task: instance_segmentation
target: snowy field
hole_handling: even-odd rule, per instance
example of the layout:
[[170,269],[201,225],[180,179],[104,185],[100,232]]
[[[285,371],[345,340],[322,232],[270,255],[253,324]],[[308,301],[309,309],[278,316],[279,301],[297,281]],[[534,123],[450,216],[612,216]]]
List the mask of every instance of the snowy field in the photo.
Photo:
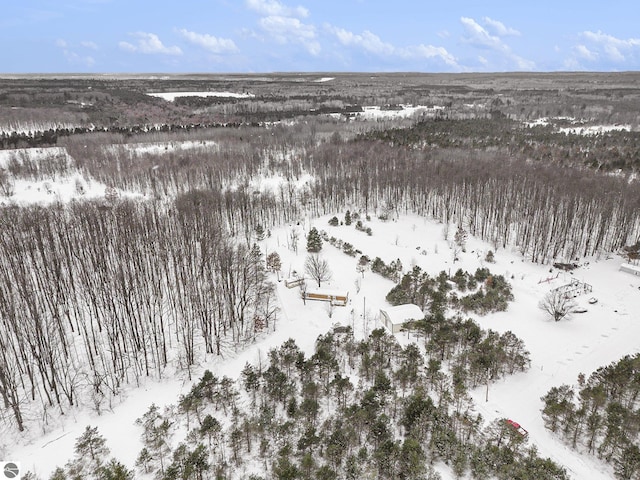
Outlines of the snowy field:
[[632,130],[630,125],[617,125],[598,125],[588,126],[566,127],[560,128],[558,131],[561,133],[569,133],[579,135],[595,135],[615,131],[623,131],[628,132]]
[[[14,178],[9,172],[10,184],[13,191],[9,196],[4,192],[0,199],[0,205],[7,205],[11,204],[24,205],[34,204],[47,205],[57,202],[67,203],[72,200],[92,199],[93,200],[104,199],[108,186],[96,180],[86,173],[82,173],[74,167],[76,163],[64,147],[45,147],[41,148],[27,148],[7,150],[0,150],[0,168],[5,169],[13,162],[20,164],[28,162],[37,165],[42,165],[48,162],[54,162],[59,165],[66,165],[68,169],[67,174],[57,174],[49,177],[43,174],[36,180],[20,178]],[[207,148],[215,142],[203,142],[207,144],[202,146],[200,142],[171,142],[171,147],[161,143],[143,144],[138,147],[128,145],[127,152],[138,151],[142,152],[147,151],[154,153],[167,152],[177,149],[184,149]],[[144,194],[116,189],[118,196],[130,198],[142,198]],[[112,145],[107,148],[115,148],[118,146]]]
[[560,122],[564,123],[568,122],[573,125],[569,127],[560,127],[555,130],[560,133],[588,136],[611,132],[615,131],[620,132],[630,132],[632,129],[631,125],[626,124],[624,125],[619,124],[609,125],[583,125],[584,122],[579,121],[572,117],[554,117],[552,118],[545,117],[523,123],[529,127],[555,125],[555,122]]
[[148,95],[160,98],[169,101],[173,101],[179,97],[211,97],[234,98],[251,98],[256,95],[249,93],[241,93],[224,91],[220,92],[201,91],[199,92],[170,92],[148,93]]
[[136,143],[118,144],[108,145],[104,147],[105,150],[113,152],[124,151],[131,155],[137,154],[140,155],[155,155],[153,156],[186,151],[209,151],[217,147],[217,142],[209,140],[193,141],[190,140],[186,141],[150,142]]
[[[9,197],[0,198],[0,205],[15,204],[23,206],[37,204],[45,206],[54,203],[67,203],[73,200],[104,200],[108,187],[104,184],[79,173],[66,176],[60,176],[53,180],[47,180],[33,181],[17,179],[14,185],[15,193]],[[144,195],[115,189],[118,196],[130,198],[142,198]]]
[[[350,226],[328,226],[329,217],[301,220],[300,224],[271,229],[271,236],[259,243],[263,253],[278,252],[282,259],[281,281],[293,271],[303,272],[306,255],[304,236],[313,226],[349,243],[373,259],[378,256],[387,263],[399,257],[406,271],[416,264],[432,276],[443,270],[453,273],[459,268],[473,272],[479,267],[487,267],[495,274],[501,274],[511,282],[515,299],[505,312],[474,318],[484,328],[502,332],[510,330],[523,339],[531,355],[531,367],[528,372],[509,376],[491,385],[487,403],[484,388],[471,392],[486,423],[497,417],[513,418],[529,431],[529,443],[538,447],[541,456],[547,456],[566,467],[573,479],[603,480],[614,478],[610,469],[596,459],[570,449],[545,429],[540,412],[542,405],[540,398],[552,387],[567,383],[575,386],[579,372],[586,374],[625,355],[640,352],[640,322],[636,313],[640,308],[640,278],[620,271],[621,258],[615,255],[608,258],[588,259],[571,275],[546,266],[531,264],[514,251],[500,249],[495,252],[496,264],[485,264],[484,257],[491,246],[473,238],[468,238],[466,251],[453,264],[450,243],[444,239],[444,225],[409,214],[394,221],[361,221],[372,230],[372,237]],[[246,362],[264,362],[270,349],[292,337],[305,352],[311,352],[316,338],[337,323],[353,326],[357,338],[361,338],[380,326],[378,311],[386,305],[385,296],[394,283],[368,271],[362,275],[356,271],[357,257],[350,257],[325,242],[320,255],[329,262],[333,279],[325,287],[348,291],[350,300],[346,307],[334,307],[331,319],[326,303],[309,301],[304,306],[297,288],[289,289],[276,280],[280,311],[275,332],[266,335],[246,350],[224,358],[212,357],[196,368],[194,380],[207,368],[219,376],[225,375],[237,379]],[[128,388],[113,407],[100,415],[87,409],[67,412],[57,428],[44,434],[36,428],[16,441],[0,433],[0,449],[8,453],[5,458],[22,462],[22,466],[46,479],[56,465],[63,465],[73,454],[74,442],[87,425],[96,426],[105,438],[113,456],[132,469],[141,446],[139,439],[142,430],[133,424],[154,401],[160,408],[177,402],[178,395],[188,393],[192,383],[186,380],[186,373],[161,381],[150,381],[138,389]],[[569,282],[573,278],[592,284],[593,293],[576,299],[588,311],[555,323],[536,306],[543,295],[553,288]],[[301,234],[297,255],[286,244],[292,228]],[[455,478],[445,465],[436,465],[445,480]],[[396,336],[403,345],[414,340],[403,333]],[[591,295],[599,300],[595,306],[587,303]],[[456,229],[449,227],[450,237]]]
[[440,111],[445,109],[445,107],[439,106],[435,106],[431,107],[418,105],[400,105],[398,109],[384,109],[378,106],[364,106],[362,112],[355,113],[357,117],[365,119],[381,119],[404,118],[409,118],[420,115],[433,115]]
[[42,147],[40,148],[25,148],[0,150],[0,168],[6,168],[12,160],[21,163],[25,161],[35,162],[37,163],[46,161],[50,159],[59,158],[63,158],[68,165],[75,163],[64,147]]

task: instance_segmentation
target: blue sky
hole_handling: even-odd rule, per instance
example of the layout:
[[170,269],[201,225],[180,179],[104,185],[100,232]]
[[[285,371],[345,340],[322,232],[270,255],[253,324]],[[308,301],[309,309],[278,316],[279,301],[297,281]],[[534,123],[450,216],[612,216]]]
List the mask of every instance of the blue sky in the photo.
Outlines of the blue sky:
[[636,0],[594,1],[553,0],[523,1],[459,0],[226,0],[24,0],[4,2],[0,19],[0,73],[125,72],[181,72],[368,71],[475,72],[587,70],[592,71],[640,70],[640,7]]

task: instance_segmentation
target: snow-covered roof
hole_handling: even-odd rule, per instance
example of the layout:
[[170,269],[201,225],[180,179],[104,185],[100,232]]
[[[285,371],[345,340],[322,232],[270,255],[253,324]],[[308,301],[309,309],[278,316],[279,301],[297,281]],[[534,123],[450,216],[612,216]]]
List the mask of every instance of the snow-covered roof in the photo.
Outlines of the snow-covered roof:
[[381,309],[381,312],[384,312],[392,323],[393,324],[402,324],[410,320],[418,320],[424,318],[424,314],[419,306],[412,304],[402,304],[404,305],[399,305]]
[[337,297],[338,296],[342,297],[343,296],[347,296],[348,292],[341,290],[336,289],[320,288],[307,288],[306,293],[308,295],[313,294]]
[[623,270],[627,271],[631,271],[635,273],[640,273],[640,266],[631,264],[629,263],[623,263],[620,268]]

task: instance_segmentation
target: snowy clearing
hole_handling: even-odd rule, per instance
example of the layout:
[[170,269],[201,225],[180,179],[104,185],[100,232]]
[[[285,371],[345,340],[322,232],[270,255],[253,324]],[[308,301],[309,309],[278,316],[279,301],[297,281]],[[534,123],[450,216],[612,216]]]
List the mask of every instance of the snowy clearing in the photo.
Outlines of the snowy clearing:
[[148,93],[146,94],[148,95],[164,99],[171,102],[180,97],[211,97],[234,98],[251,98],[256,96],[250,93],[224,92],[217,92],[201,91],[199,92],[170,92]]
[[74,163],[73,159],[64,147],[43,147],[41,148],[24,148],[16,149],[0,150],[0,168],[7,168],[10,161],[15,161],[19,163],[26,161],[39,163],[52,159],[64,158],[69,166]]
[[[45,206],[56,202],[67,203],[74,200],[88,200],[105,199],[105,194],[109,187],[75,168],[76,162],[64,147],[45,147],[41,148],[27,148],[7,150],[0,150],[0,168],[8,169],[13,162],[20,165],[29,164],[34,164],[39,167],[49,162],[53,162],[58,166],[64,165],[67,170],[65,174],[48,175],[40,172],[36,179],[14,178],[13,174],[7,171],[7,184],[3,189],[3,195],[0,199],[0,205],[28,205],[39,204]],[[111,194],[126,198],[145,198],[141,192],[132,192],[113,188]],[[154,153],[169,151],[169,147],[159,143],[142,145],[142,151],[147,150]],[[205,148],[216,142],[208,142],[201,146],[199,142],[180,142],[171,148]],[[127,150],[136,150],[134,146]],[[113,145],[106,148],[116,148]]]
[[355,115],[360,118],[369,119],[380,119],[403,118],[409,118],[417,115],[426,114],[424,115],[434,114],[445,109],[443,106],[432,106],[432,107],[417,105],[418,106],[408,105],[400,105],[396,108],[389,108],[389,109],[378,106],[364,106],[362,112],[357,112]]
[[595,135],[615,131],[624,131],[628,132],[631,131],[631,125],[594,125],[590,126],[570,127],[563,127],[558,130],[560,133],[582,135]]
[[[0,205],[19,205],[24,206],[37,204],[44,206],[54,203],[66,203],[76,200],[103,200],[109,187],[102,183],[78,173],[47,180],[32,181],[20,179],[16,179],[14,183],[14,193],[10,196],[0,198]],[[143,193],[129,192],[113,188],[115,195],[125,198],[144,198]]]
[[123,150],[132,154],[138,154],[159,155],[184,151],[205,150],[209,150],[213,148],[217,148],[217,142],[208,140],[200,141],[181,141],[159,142],[139,143],[117,144],[110,145],[103,147],[105,150],[113,152]]
[[[296,178],[288,179],[281,175],[269,175],[261,177],[253,177],[248,183],[242,186],[256,193],[271,193],[277,195],[284,193],[298,194],[303,190],[311,185],[315,181],[314,177],[307,173],[305,173]],[[227,190],[234,191],[241,187],[239,183],[234,183],[227,186]]]
[[554,130],[559,133],[581,135],[587,136],[594,135],[616,131],[630,132],[632,130],[632,126],[627,124],[603,125],[584,125],[584,121],[579,121],[572,117],[543,117],[531,121],[523,122],[525,126],[529,127],[546,126],[551,125],[555,127],[557,123],[566,124],[567,122],[574,126],[564,127],[559,127]]
[[[459,268],[473,271],[479,267],[489,267],[493,273],[503,275],[511,282],[515,299],[506,312],[473,318],[484,328],[502,332],[510,330],[523,339],[531,355],[531,368],[527,372],[507,377],[490,386],[488,403],[483,387],[471,392],[486,424],[494,418],[505,417],[514,419],[529,431],[529,443],[537,446],[541,455],[549,457],[565,467],[574,479],[612,479],[610,468],[594,458],[570,449],[558,438],[546,430],[540,413],[542,396],[552,387],[564,383],[575,384],[579,372],[586,374],[625,355],[639,352],[640,325],[635,314],[640,308],[640,278],[620,271],[621,258],[591,259],[570,274],[527,262],[516,251],[500,250],[495,252],[495,264],[485,264],[484,257],[491,245],[469,237],[465,252],[459,254],[459,261],[453,263],[450,242],[443,238],[444,225],[413,215],[404,216],[395,221],[366,220],[373,234],[369,236],[351,226],[328,226],[329,215],[316,219],[305,219],[298,224],[270,229],[272,235],[259,243],[264,253],[278,252],[282,259],[281,279],[289,277],[294,269],[302,273],[307,254],[302,246],[295,254],[288,246],[290,231],[297,230],[302,238],[313,226],[352,245],[371,258],[379,255],[386,263],[399,258],[407,271],[416,264],[432,276],[443,270],[452,273]],[[356,269],[357,258],[348,256],[325,242],[320,255],[329,262],[333,277],[323,287],[349,292],[349,305],[329,310],[325,302],[302,302],[297,288],[288,289],[282,281],[276,281],[280,310],[276,331],[261,338],[250,348],[225,358],[212,356],[194,372],[194,380],[206,369],[237,379],[244,363],[264,361],[269,350],[292,337],[305,352],[312,352],[315,339],[337,323],[353,326],[356,338],[363,338],[380,325],[379,310],[389,305],[384,298],[395,283],[371,272],[359,273]],[[87,425],[97,426],[115,457],[132,468],[140,448],[140,429],[132,423],[154,402],[161,408],[177,402],[178,395],[187,392],[192,384],[182,374],[161,382],[150,382],[138,389],[129,387],[119,399],[121,403],[99,415],[87,409],[71,412],[59,420],[60,426],[42,436],[42,431],[31,430],[29,441],[0,437],[0,452],[4,449],[7,458],[21,461],[23,468],[45,476],[72,456],[75,440]],[[576,299],[588,312],[555,323],[537,306],[540,299],[551,289],[570,282],[574,278],[591,284],[594,292]],[[395,337],[404,345],[418,340],[402,332]],[[445,465],[438,466],[444,480],[455,478]],[[591,296],[597,297],[598,304],[588,303]]]

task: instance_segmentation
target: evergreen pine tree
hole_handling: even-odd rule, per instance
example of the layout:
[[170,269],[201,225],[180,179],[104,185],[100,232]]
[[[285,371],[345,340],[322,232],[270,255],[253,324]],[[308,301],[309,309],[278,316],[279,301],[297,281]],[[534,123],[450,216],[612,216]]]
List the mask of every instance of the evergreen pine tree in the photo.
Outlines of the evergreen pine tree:
[[315,227],[312,227],[307,237],[307,251],[310,252],[315,253],[319,252],[322,248],[322,239],[319,233]]
[[264,240],[265,236],[265,231],[263,226],[259,224],[258,223],[255,227],[255,233],[256,239],[257,241],[261,241]]

